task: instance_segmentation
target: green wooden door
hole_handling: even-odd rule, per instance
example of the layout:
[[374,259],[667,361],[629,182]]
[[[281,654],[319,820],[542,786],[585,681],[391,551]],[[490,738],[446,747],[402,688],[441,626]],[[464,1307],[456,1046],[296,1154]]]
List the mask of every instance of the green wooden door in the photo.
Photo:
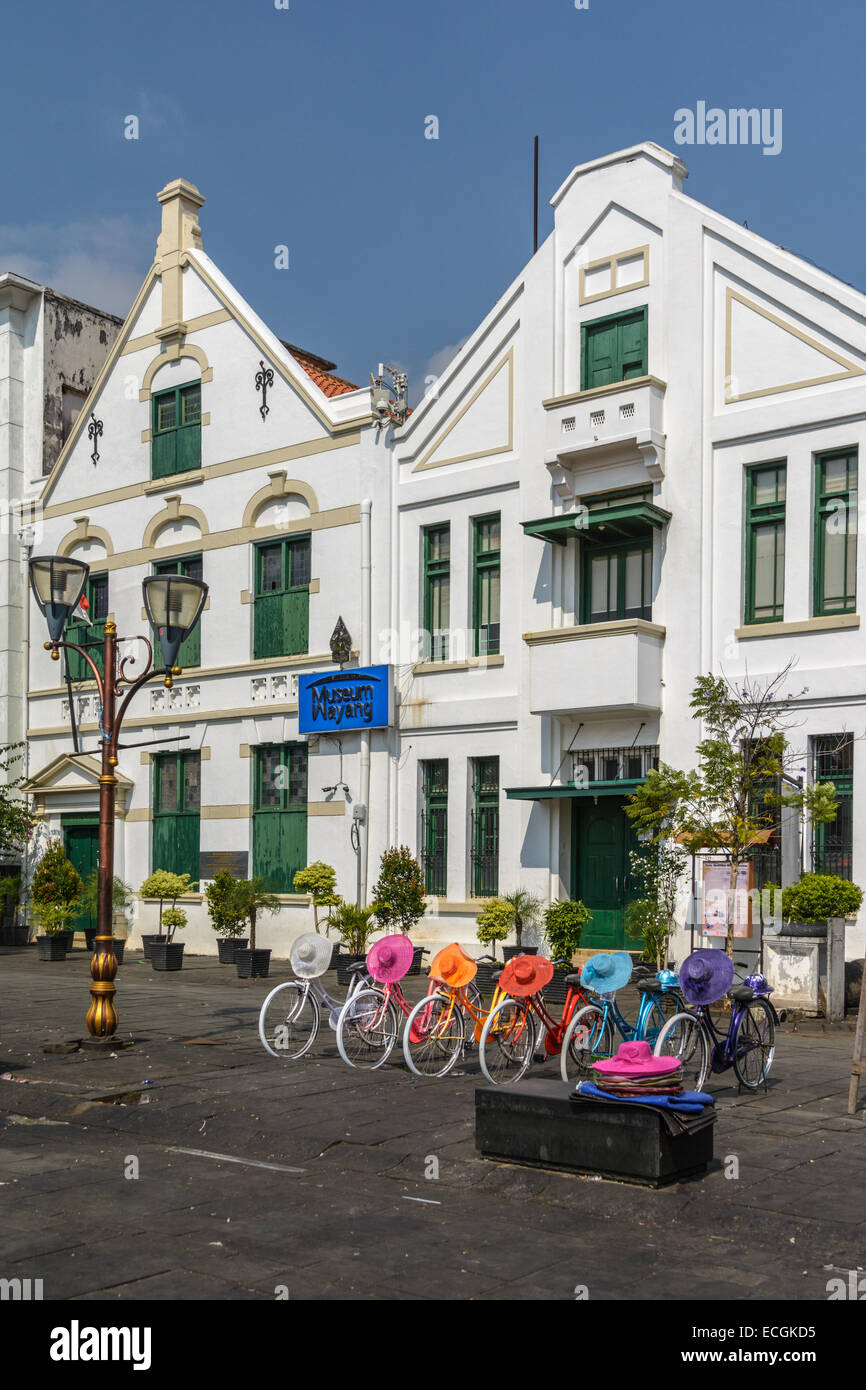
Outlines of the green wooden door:
[[263,877],[272,892],[291,894],[294,890],[294,874],[307,865],[307,744],[265,745],[255,750],[253,837],[253,877]]
[[597,805],[588,799],[576,800],[573,806],[572,836],[574,896],[581,900],[592,913],[592,919],[584,929],[581,945],[589,948],[610,950],[635,948],[638,943],[626,935],[624,920],[625,905],[634,895],[634,887],[630,872],[629,852],[636,842],[619,797],[599,797]]
[[[99,815],[73,815],[61,817],[61,825],[64,847],[67,857],[84,882],[90,873],[98,868]],[[74,930],[79,931],[94,928],[98,925],[95,916],[83,910],[74,920]]]

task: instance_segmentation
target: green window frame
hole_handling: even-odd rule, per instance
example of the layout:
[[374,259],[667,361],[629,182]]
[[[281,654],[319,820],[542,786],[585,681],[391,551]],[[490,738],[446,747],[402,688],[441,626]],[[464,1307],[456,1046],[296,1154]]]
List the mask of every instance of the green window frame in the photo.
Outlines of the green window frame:
[[856,612],[857,519],[858,501],[858,452],[856,447],[817,455],[815,465],[814,562],[813,567],[813,612],[816,617]]
[[423,626],[425,634],[425,646],[424,659],[435,662],[448,660],[450,644],[450,526],[448,523],[425,527],[423,531]]
[[472,894],[476,898],[493,897],[498,893],[499,843],[499,802],[500,796],[499,757],[475,758],[472,762],[473,802],[471,832]]
[[648,307],[643,306],[629,312],[588,321],[581,325],[581,390],[589,390],[648,375]]
[[583,624],[638,618],[652,620],[652,538],[603,546],[583,543],[581,557],[580,616]]
[[311,564],[311,536],[307,534],[284,539],[259,543],[254,547],[254,658],[304,654],[309,650],[309,607]]
[[422,855],[426,894],[433,896],[445,897],[447,893],[448,798],[448,759],[439,759],[422,762]]
[[[109,581],[107,573],[90,573],[87,578],[84,593],[89,605],[90,622],[67,621],[63,640],[86,648],[101,674],[103,674],[103,647],[109,600]],[[77,653],[65,650],[69,678],[76,682],[94,679],[91,669],[84,659]]]
[[[156,562],[152,565],[154,575],[176,574],[202,581],[203,573],[202,554],[190,556]],[[177,665],[185,670],[201,666],[201,623],[199,622],[181,645],[178,656]],[[158,652],[158,636],[154,628],[153,633],[154,650]]]
[[786,461],[781,460],[748,468],[746,474],[745,574],[744,623],[748,625],[779,621],[784,618]]
[[472,611],[474,655],[480,656],[500,654],[501,523],[501,515],[496,513],[473,519],[473,584]]
[[201,467],[201,382],[185,384],[155,393],[152,398],[151,455],[151,471],[154,479],[194,470]]
[[814,872],[837,875],[851,881],[853,870],[853,827],[854,823],[853,772],[854,737],[851,733],[816,736],[812,741],[812,782],[832,782],[835,788],[837,807],[834,821],[813,825],[812,866]]
[[201,782],[201,760],[199,751],[186,750],[181,752],[162,753],[153,755],[153,819],[152,842],[153,870],[161,869],[178,874],[189,873],[193,884],[199,881]]
[[294,873],[307,866],[308,746],[304,741],[278,744],[263,744],[254,749],[253,778],[253,875],[264,879],[271,892],[294,893]]

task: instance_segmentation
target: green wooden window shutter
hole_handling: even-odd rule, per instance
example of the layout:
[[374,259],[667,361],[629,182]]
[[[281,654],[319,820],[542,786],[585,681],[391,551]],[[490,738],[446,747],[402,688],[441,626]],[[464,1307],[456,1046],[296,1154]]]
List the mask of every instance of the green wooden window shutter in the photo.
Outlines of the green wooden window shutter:
[[426,893],[437,896],[445,896],[447,892],[448,793],[448,760],[429,760],[422,764],[423,788],[422,833],[422,852]]
[[499,513],[475,519],[473,523],[473,614],[474,654],[478,656],[500,654],[500,590],[501,568],[501,521]]
[[447,661],[449,653],[450,619],[450,526],[446,524],[423,528],[423,627],[426,634],[424,659],[435,661]]
[[162,869],[178,874],[189,873],[195,885],[199,879],[200,815],[200,753],[191,751],[155,755],[153,762],[153,870]]
[[588,390],[648,374],[647,324],[647,306],[628,313],[589,322],[582,326],[582,389]]
[[784,460],[770,464],[748,469],[746,475],[746,508],[745,605],[744,620],[746,624],[781,621],[784,615],[786,468]]
[[[193,556],[156,562],[153,568],[154,575],[176,574],[199,580],[203,577],[202,555]],[[193,631],[182,644],[179,652],[177,664],[183,669],[201,666],[201,623],[199,622]],[[154,651],[159,651],[157,634],[154,629],[153,636]]]
[[255,749],[254,757],[253,875],[264,878],[273,892],[292,893],[294,873],[306,865],[307,841],[308,752],[306,743],[267,745]]
[[155,394],[152,399],[152,444],[151,459],[152,477],[157,478],[198,469],[201,463],[201,383],[192,383]]
[[474,800],[471,833],[472,861],[472,892],[475,897],[494,897],[498,892],[499,830],[499,757],[478,758],[473,761],[473,792]]
[[813,571],[813,612],[817,616],[856,612],[856,590],[858,486],[858,455],[855,449],[823,454],[816,459]]
[[[85,596],[89,602],[90,623],[67,621],[64,640],[86,648],[101,674],[103,674],[103,647],[108,609],[108,574],[90,574],[85,584]],[[78,681],[93,679],[92,671],[83,658],[76,653],[66,650],[65,655],[71,680]]]
[[257,546],[255,560],[254,657],[302,654],[309,650],[309,591],[311,567],[311,541],[308,535]]
[[652,619],[652,541],[648,539],[644,541],[635,540],[611,546],[583,544],[581,574],[581,623],[593,623],[632,618]]

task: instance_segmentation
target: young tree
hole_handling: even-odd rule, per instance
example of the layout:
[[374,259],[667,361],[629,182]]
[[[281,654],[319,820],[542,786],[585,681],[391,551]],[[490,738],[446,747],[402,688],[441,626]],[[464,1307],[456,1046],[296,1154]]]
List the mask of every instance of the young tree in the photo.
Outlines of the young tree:
[[239,914],[250,922],[250,950],[256,950],[256,925],[258,916],[262,913],[273,913],[279,910],[280,904],[279,898],[268,888],[266,880],[260,876],[247,880],[238,880],[234,900]]
[[160,903],[159,920],[159,935],[162,936],[164,902],[169,901],[174,909],[178,898],[193,890],[191,876],[187,873],[180,875],[164,870],[156,870],[143,882],[139,890],[140,897],[158,898]]
[[381,926],[386,929],[398,929],[407,935],[426,911],[424,876],[420,865],[407,846],[387,848],[381,856],[379,878],[373,889],[374,904],[373,909]]
[[22,758],[23,742],[0,746],[0,815],[0,850],[7,853],[18,851],[28,839],[38,819],[22,795],[23,777],[15,776],[6,781],[6,775]]
[[[338,907],[343,900],[336,890],[336,872],[332,866],[322,861],[315,861],[302,869],[295,872],[293,879],[293,886],[296,892],[309,894],[312,900],[314,915],[314,930],[319,933],[319,924],[318,911],[320,907]],[[326,917],[326,934],[330,925],[331,917],[329,912]]]
[[749,851],[772,835],[780,808],[787,807],[808,815],[813,823],[834,819],[837,802],[832,782],[798,788],[788,776],[794,764],[786,736],[792,722],[784,710],[791,697],[782,693],[792,667],[790,662],[779,674],[763,682],[747,675],[739,685],[722,676],[706,675],[698,678],[690,702],[694,717],[702,722],[704,735],[697,746],[698,768],[686,773],[662,763],[630,797],[625,808],[636,830],[652,844],[675,839],[693,853],[708,848],[729,864],[726,951],[732,959],[739,865],[748,861]]
[[667,963],[668,945],[674,922],[679,885],[686,863],[686,851],[673,841],[658,840],[644,845],[630,854],[631,872],[641,885],[641,896],[627,905],[625,912],[626,927],[629,934],[642,940],[645,954],[653,959],[657,970]]
[[523,944],[523,931],[535,926],[538,922],[541,899],[531,894],[528,890],[519,887],[512,892],[500,894],[500,899],[511,907],[513,915],[513,926],[516,938],[516,945],[520,948]]

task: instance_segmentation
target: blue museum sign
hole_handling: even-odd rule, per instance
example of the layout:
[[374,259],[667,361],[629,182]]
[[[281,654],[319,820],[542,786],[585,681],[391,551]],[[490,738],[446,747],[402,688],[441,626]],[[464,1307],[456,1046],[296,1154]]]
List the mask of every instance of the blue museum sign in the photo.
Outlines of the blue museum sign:
[[391,678],[390,667],[385,664],[336,672],[300,674],[298,679],[299,733],[332,733],[343,730],[355,730],[387,727],[390,721],[390,700]]

